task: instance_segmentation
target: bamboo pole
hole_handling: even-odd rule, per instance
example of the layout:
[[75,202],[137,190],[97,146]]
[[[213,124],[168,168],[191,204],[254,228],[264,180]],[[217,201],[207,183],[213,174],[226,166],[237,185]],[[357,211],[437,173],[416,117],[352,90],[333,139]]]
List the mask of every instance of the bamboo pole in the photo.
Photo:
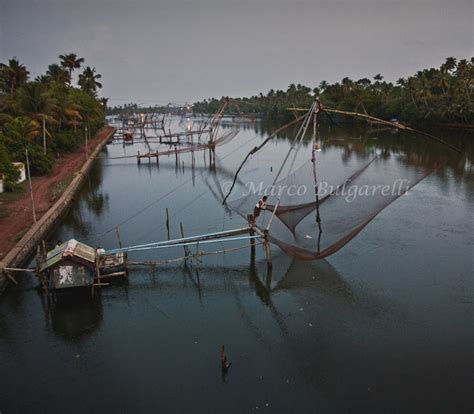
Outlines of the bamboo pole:
[[[99,277],[102,279],[106,279],[108,278],[122,276],[126,276],[126,272],[124,271],[119,271],[121,272],[116,272],[107,274],[103,274]],[[100,280],[99,281],[100,283]]]
[[119,227],[117,225],[116,229],[116,233],[120,249],[121,247],[122,249],[122,244],[119,231]]
[[36,271],[36,269],[34,268],[12,268],[6,267],[1,270],[3,270],[9,272],[24,272],[35,273]]
[[26,157],[27,169],[30,194],[31,201],[32,207],[33,220],[35,224],[37,220],[33,193],[31,176],[29,160],[28,151],[28,149],[25,150]]
[[269,239],[268,230],[265,230],[264,232],[265,236],[263,244],[264,244],[264,248],[266,256],[267,265],[267,269],[270,270],[272,269],[272,262],[271,249]]
[[7,271],[6,272],[4,268],[3,270],[3,274],[13,282],[17,285],[18,285],[18,283],[14,277]]
[[[195,236],[151,243],[140,245],[132,246],[120,249],[112,249],[101,254],[103,255],[117,253],[124,251],[132,251],[145,250],[149,248],[180,246],[183,244],[196,244],[196,242],[207,242],[218,239],[222,239],[229,238],[226,240],[236,240],[228,237],[244,235],[250,233],[250,228],[248,227],[238,229],[228,230],[218,232]],[[248,236],[244,238],[251,238]]]
[[[357,117],[374,121],[391,127],[416,133],[420,134],[433,139],[447,146],[458,153],[462,153],[462,151],[454,146],[443,140],[435,136],[425,132],[415,129],[403,124],[396,122],[387,121],[370,115],[347,111],[337,110],[335,109],[321,108],[321,112],[326,112],[349,116]],[[301,108],[287,108],[295,111],[307,111],[307,109]]]
[[251,156],[261,149],[280,132],[293,125],[305,118],[305,115],[304,115],[292,121],[277,129],[258,146],[254,147],[246,156],[237,170],[234,176],[232,184],[229,190],[224,199],[222,204],[225,204],[227,199],[231,193],[234,187],[237,180],[238,175],[246,162]]

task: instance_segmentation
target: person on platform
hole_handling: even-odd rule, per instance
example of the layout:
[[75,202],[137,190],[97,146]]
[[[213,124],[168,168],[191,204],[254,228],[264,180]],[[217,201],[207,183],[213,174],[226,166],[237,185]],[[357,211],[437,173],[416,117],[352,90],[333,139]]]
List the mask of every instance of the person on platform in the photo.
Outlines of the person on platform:
[[266,209],[266,202],[268,197],[265,195],[259,200],[254,209],[253,218],[255,222],[259,216],[261,212],[261,211]]

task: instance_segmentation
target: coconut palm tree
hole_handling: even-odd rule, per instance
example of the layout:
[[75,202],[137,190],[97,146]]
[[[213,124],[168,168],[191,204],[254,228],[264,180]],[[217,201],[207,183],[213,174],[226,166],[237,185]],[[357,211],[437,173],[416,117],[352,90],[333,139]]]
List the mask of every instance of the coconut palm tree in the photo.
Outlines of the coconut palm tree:
[[348,77],[344,77],[341,81],[342,90],[344,95],[345,96],[351,95],[350,94],[354,85],[352,80]]
[[61,67],[65,69],[69,72],[69,84],[71,83],[72,75],[73,70],[76,69],[80,68],[82,63],[84,63],[84,58],[78,58],[76,54],[74,53],[71,53],[67,54],[62,54],[58,56],[61,60]]
[[78,84],[85,93],[92,95],[96,95],[97,88],[101,88],[102,84],[96,80],[101,78],[101,74],[96,74],[95,68],[90,68],[88,65],[84,70],[79,76]]
[[450,75],[444,72],[440,71],[434,75],[433,80],[433,85],[436,87],[441,89],[444,96],[446,96],[447,95],[447,91],[449,87]]
[[456,68],[456,58],[452,57],[447,57],[449,58],[446,58],[445,62],[442,67],[447,73],[454,71]]
[[23,145],[27,142],[31,142],[35,138],[41,134],[41,128],[40,124],[36,121],[29,118],[29,117],[22,116],[14,118],[11,122],[6,123],[4,128],[7,136],[9,140],[18,141],[18,143],[22,143]]
[[3,91],[12,95],[17,87],[22,85],[27,81],[29,76],[29,72],[24,65],[19,62],[15,56],[14,58],[9,60],[8,64],[0,63],[0,87]]
[[35,82],[30,82],[18,89],[15,95],[15,100],[14,107],[19,114],[28,116],[38,122],[42,122],[43,119],[47,119],[51,123],[58,123],[58,118],[57,113],[58,109],[57,102],[52,96],[47,87],[47,85]]
[[329,85],[327,81],[324,80],[319,83],[319,88],[323,93],[326,90]]
[[50,66],[49,64],[46,74],[49,80],[61,83],[66,83],[70,84],[71,80],[71,77],[70,73],[66,69],[62,67],[57,64],[51,64]]

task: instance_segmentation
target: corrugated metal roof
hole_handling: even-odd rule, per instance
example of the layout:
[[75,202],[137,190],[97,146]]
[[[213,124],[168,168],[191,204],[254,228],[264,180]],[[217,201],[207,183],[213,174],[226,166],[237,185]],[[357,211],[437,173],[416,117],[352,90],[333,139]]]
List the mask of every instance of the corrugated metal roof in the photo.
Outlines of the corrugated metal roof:
[[95,249],[89,246],[74,239],[72,239],[67,242],[55,247],[53,250],[49,251],[46,258],[46,262],[41,266],[40,271],[43,271],[56,264],[66,257],[77,257],[87,261],[91,263],[95,262],[96,253]]

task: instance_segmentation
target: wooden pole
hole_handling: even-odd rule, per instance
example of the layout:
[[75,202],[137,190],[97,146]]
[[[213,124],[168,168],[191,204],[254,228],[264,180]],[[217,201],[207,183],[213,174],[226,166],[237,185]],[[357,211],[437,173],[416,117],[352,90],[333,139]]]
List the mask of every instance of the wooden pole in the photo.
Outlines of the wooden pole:
[[[187,258],[189,251],[188,253],[188,248],[187,246],[183,246],[184,252],[184,263],[186,267],[187,265]],[[182,238],[184,238],[184,231],[182,222],[180,222],[180,226],[181,234]]]
[[88,158],[88,129],[89,128],[85,127],[85,147],[86,157],[86,161]]
[[[101,284],[100,268],[99,265],[99,257],[96,252],[95,266],[96,272],[96,274],[99,287]],[[94,281],[93,282],[94,284]]]
[[122,249],[122,244],[119,231],[119,227],[117,225],[116,229],[116,233],[118,240],[120,249],[121,247]]
[[168,240],[170,240],[170,229],[169,212],[167,207],[166,209],[166,226],[167,230]]
[[[338,110],[334,109],[329,109],[324,107],[320,107],[320,112],[326,112],[339,114],[344,115],[357,117],[372,121],[395,128],[412,132],[420,134],[426,136],[435,140],[447,146],[458,153],[463,153],[460,149],[437,137],[428,133],[415,129],[405,125],[398,122],[393,122],[384,120],[370,115],[347,111]],[[307,109],[301,108],[288,108],[295,111],[307,111]]]
[[313,175],[315,189],[316,211],[316,221],[318,225],[319,232],[318,237],[318,246],[317,244],[318,254],[320,251],[320,243],[322,231],[321,222],[319,203],[319,193],[316,166],[317,129],[317,116],[319,111],[320,105],[318,100],[318,108],[314,111],[313,124],[313,144],[312,153]]
[[[251,265],[255,264],[256,250],[256,245],[255,238],[251,238],[250,240],[251,252]],[[255,236],[254,224],[253,217],[250,213],[247,217],[249,225],[250,230],[249,232],[250,236]]]
[[272,269],[272,264],[271,249],[270,244],[268,239],[269,235],[268,234],[268,230],[264,230],[264,247],[266,256],[267,264],[267,269]]
[[45,118],[44,115],[42,120],[43,138],[43,145],[44,155],[48,154],[47,153],[46,140],[46,131],[45,122]]
[[32,187],[31,175],[30,168],[28,152],[28,150],[26,147],[25,154],[26,152],[26,157],[27,169],[29,185],[30,195],[32,206],[33,220],[35,224],[37,220],[36,215],[36,213],[34,199]]

